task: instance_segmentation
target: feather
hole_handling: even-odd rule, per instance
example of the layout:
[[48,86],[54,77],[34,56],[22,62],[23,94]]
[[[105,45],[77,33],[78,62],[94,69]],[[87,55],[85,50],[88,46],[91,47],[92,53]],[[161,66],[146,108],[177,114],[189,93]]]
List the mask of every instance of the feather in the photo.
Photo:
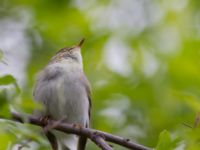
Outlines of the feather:
[[[40,102],[47,108],[38,114],[41,116],[51,115],[52,119],[61,120],[65,118],[64,122],[69,123],[77,124],[84,127],[89,127],[90,122],[91,108],[91,92],[89,83],[83,71],[82,61],[82,57],[80,51],[80,47],[76,47],[72,48],[65,48],[58,52],[50,61],[43,71],[39,74],[37,82],[35,86],[34,93],[34,100]],[[53,147],[57,150],[56,147],[60,150],[85,150],[87,139],[86,137],[79,137],[75,135],[63,133],[59,131],[53,130],[50,132],[56,137],[54,138],[50,133],[47,136]],[[55,145],[55,138],[58,141]],[[36,109],[37,113],[40,111]],[[79,46],[82,44],[81,42]]]

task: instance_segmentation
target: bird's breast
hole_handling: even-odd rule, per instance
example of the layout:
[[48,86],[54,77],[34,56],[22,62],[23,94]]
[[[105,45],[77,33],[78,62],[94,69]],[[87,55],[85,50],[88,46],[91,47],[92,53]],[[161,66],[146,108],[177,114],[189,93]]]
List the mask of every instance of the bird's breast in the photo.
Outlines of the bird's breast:
[[58,71],[60,75],[53,79],[48,81],[50,86],[50,90],[54,96],[52,96],[48,98],[48,107],[49,111],[55,118],[56,119],[64,119],[64,118],[70,123],[78,123],[85,124],[85,120],[88,120],[88,110],[89,104],[87,95],[85,87],[82,83],[81,78],[83,75],[82,70],[74,68],[61,68],[61,70],[56,70]]

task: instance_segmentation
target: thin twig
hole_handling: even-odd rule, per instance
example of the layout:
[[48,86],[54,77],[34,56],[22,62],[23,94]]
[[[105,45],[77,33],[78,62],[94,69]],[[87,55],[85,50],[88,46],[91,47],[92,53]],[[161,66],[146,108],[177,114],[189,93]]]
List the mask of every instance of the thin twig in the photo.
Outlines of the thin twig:
[[[133,142],[128,139],[127,139],[117,136],[104,132],[96,130],[90,128],[86,128],[72,124],[61,123],[54,126],[54,129],[70,134],[74,134],[82,136],[84,136],[90,139],[94,142],[100,147],[104,150],[112,150],[112,149],[105,141],[111,142],[122,146],[128,148],[132,150],[153,150],[150,148],[148,148],[144,146]],[[32,116],[28,116],[29,123],[39,126],[44,127],[51,123],[56,123],[57,121],[50,120],[45,122],[40,119],[40,118]],[[21,115],[16,113],[12,113],[12,115],[13,119],[19,122],[23,123],[22,117]]]
[[113,150],[105,141],[103,137],[100,135],[99,136],[97,132],[94,132],[91,137],[91,139],[94,143],[98,144],[96,145],[98,146],[103,150]]

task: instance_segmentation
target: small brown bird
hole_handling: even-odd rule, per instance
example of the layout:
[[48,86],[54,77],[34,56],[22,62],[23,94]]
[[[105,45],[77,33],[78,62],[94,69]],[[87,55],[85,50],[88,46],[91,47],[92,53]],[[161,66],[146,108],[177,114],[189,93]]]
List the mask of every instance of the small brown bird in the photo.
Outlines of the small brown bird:
[[[83,68],[81,52],[81,47],[85,39],[82,39],[79,44],[69,48],[64,48],[58,51],[48,64],[39,74],[37,78],[37,82],[35,86],[33,94],[35,101],[42,103],[45,109],[41,111],[37,110],[35,114],[41,117],[50,117],[51,119],[60,120],[64,119],[63,122],[67,123],[76,124],[85,127],[89,127],[90,114],[91,106],[91,99],[90,88],[89,83],[83,71]],[[52,131],[53,134],[46,134],[50,140],[55,136],[57,144],[52,144],[53,150],[84,150],[86,143],[86,138],[71,134],[67,134],[57,131]]]

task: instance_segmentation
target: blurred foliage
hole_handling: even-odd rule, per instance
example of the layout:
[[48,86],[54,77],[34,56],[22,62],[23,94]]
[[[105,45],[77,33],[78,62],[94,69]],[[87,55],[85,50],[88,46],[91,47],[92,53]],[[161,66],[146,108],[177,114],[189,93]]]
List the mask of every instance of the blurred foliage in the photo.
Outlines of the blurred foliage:
[[178,139],[176,139],[172,140],[170,133],[167,131],[165,130],[161,132],[159,138],[158,144],[156,148],[156,150],[161,150],[165,149],[172,150],[176,148],[177,146],[176,144],[178,143]]
[[[198,0],[171,0],[167,1],[161,0],[143,0],[139,1],[135,0],[86,1],[76,0],[43,0],[39,1],[33,0],[0,0],[0,31],[8,30],[7,34],[1,34],[0,38],[4,40],[7,35],[10,38],[8,44],[4,43],[0,44],[0,63],[9,67],[10,63],[6,58],[15,51],[18,54],[13,55],[11,59],[22,60],[20,49],[31,54],[23,61],[26,66],[23,73],[25,77],[21,83],[15,75],[15,71],[19,69],[22,64],[14,63],[16,70],[0,77],[0,116],[9,117],[10,108],[25,113],[31,113],[38,105],[32,102],[32,89],[34,85],[36,73],[40,70],[47,64],[49,59],[62,47],[74,45],[82,38],[87,38],[82,50],[85,72],[92,85],[92,101],[93,105],[91,127],[126,137],[145,145],[160,150],[167,149],[196,150],[200,148],[199,137],[199,121],[195,118],[200,111],[200,16],[200,12],[199,8],[200,4]],[[16,123],[8,122],[2,119],[0,123],[0,140],[2,144],[0,149],[12,148],[16,143],[28,146],[32,145],[36,149],[50,149],[46,137],[40,136],[41,130],[29,125],[20,125]],[[13,34],[14,29],[22,33],[22,40],[13,44],[12,39],[13,37],[16,41],[20,38],[19,34]],[[90,143],[87,149],[98,149],[95,145]],[[11,47],[11,51],[7,52],[7,48]],[[24,44],[28,46],[23,49]],[[120,146],[115,149],[122,149]],[[4,44],[10,47],[2,46]]]

